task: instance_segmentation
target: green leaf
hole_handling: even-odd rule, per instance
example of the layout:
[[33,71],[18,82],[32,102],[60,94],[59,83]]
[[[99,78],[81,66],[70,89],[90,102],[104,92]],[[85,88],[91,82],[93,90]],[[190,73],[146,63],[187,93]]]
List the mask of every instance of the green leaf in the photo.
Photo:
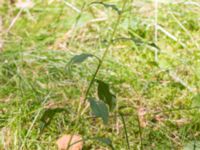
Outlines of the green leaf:
[[104,103],[108,104],[108,105],[111,111],[112,110],[115,108],[116,104],[116,96],[111,93],[109,87],[109,85],[104,82],[100,80],[96,80],[98,84],[98,96],[100,100],[104,101]]
[[75,64],[81,63],[87,59],[87,58],[92,57],[95,55],[84,53],[83,54],[77,55],[76,55],[71,59],[69,63],[70,65]]
[[155,48],[160,51],[161,49],[154,43],[148,43],[148,45]]
[[112,41],[112,42],[123,41],[131,41],[135,43],[137,45],[141,45],[145,43],[140,40],[140,39],[133,37],[132,38],[120,37],[121,38],[117,38],[113,40]]
[[137,45],[141,45],[145,44],[143,41],[138,38],[134,37],[131,37],[130,40],[131,40]]
[[100,4],[104,6],[106,8],[111,8],[117,12],[119,14],[121,14],[121,10],[118,9],[116,5],[104,3],[105,2],[93,2],[90,4]]
[[148,64],[152,66],[159,67],[159,64],[155,61],[147,61]]
[[40,128],[41,126],[41,130],[42,130],[49,125],[51,121],[57,112],[58,113],[65,111],[68,111],[64,108],[49,108],[51,109],[46,109],[43,114],[40,120],[41,121]]
[[104,144],[105,144],[110,147],[114,150],[114,148],[112,142],[109,138],[104,138],[98,137],[94,139],[96,139],[96,140]]
[[108,123],[109,116],[109,112],[107,107],[105,103],[101,101],[96,100],[93,98],[89,98],[88,101],[89,99],[91,110],[92,108],[92,112],[94,116],[102,118],[102,119],[105,125],[106,124]]

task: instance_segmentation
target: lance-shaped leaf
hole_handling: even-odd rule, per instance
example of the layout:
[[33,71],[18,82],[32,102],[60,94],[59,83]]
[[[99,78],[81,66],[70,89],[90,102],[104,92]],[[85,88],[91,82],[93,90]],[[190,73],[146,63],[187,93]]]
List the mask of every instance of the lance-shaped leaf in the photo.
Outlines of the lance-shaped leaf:
[[116,96],[111,93],[110,90],[109,85],[104,82],[100,80],[96,80],[98,84],[98,96],[100,100],[104,101],[104,103],[108,104],[108,105],[111,111],[112,110],[115,108],[116,104]]
[[40,126],[41,128],[42,131],[46,126],[48,126],[55,115],[56,113],[60,113],[64,111],[68,111],[64,108],[49,108],[51,109],[46,109],[43,114],[40,120],[41,122]]
[[96,140],[102,143],[107,145],[108,146],[113,150],[114,150],[114,148],[112,142],[109,138],[100,137],[98,137],[94,139],[96,139]]
[[161,50],[155,43],[151,42],[149,43],[148,44],[148,45],[155,48],[160,51]]
[[125,41],[133,41],[136,45],[140,45],[144,44],[141,40],[134,37],[130,38],[122,37],[118,38],[117,38],[112,41],[112,42]]
[[70,65],[75,64],[81,63],[87,59],[87,58],[92,57],[95,55],[84,53],[83,54],[77,55],[76,55],[71,59],[69,63]]
[[94,98],[89,98],[88,101],[89,99],[91,110],[92,108],[92,113],[95,117],[99,117],[102,118],[102,119],[105,125],[106,124],[108,123],[109,116],[109,112],[108,108],[104,102],[102,101],[95,100]]
[[106,8],[111,8],[117,12],[119,15],[121,12],[122,11],[118,9],[116,5],[112,4],[108,4],[103,2],[93,2],[90,4],[100,4],[104,6]]

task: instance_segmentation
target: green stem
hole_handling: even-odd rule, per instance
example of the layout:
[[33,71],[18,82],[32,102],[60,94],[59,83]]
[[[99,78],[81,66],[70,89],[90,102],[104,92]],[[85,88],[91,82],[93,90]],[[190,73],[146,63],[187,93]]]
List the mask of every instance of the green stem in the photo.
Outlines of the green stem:
[[99,71],[106,56],[112,43],[113,37],[115,36],[117,29],[118,26],[120,22],[122,14],[125,8],[126,4],[126,2],[129,0],[125,0],[122,7],[122,13],[120,13],[118,17],[112,33],[111,32],[111,36],[109,40],[108,45],[105,50],[102,57],[100,62],[99,63],[93,76],[92,77],[92,78],[86,92],[83,104],[84,107],[85,104],[87,99],[91,88],[94,83],[94,82]]
[[78,125],[80,120],[79,120],[81,116],[81,113],[83,110],[88,97],[90,91],[98,73],[100,69],[107,54],[112,43],[113,39],[114,35],[115,36],[117,29],[118,26],[120,22],[122,14],[125,8],[126,4],[128,0],[124,0],[124,3],[123,4],[121,13],[119,14],[115,25],[112,33],[111,34],[111,35],[108,41],[108,45],[105,50],[103,54],[103,55],[99,61],[99,63],[95,71],[94,75],[93,75],[91,80],[90,81],[89,85],[87,89],[84,97],[83,104],[81,106],[79,111],[78,109],[78,115],[76,123]]
[[125,120],[122,113],[119,113],[121,117],[122,121],[125,134],[127,146],[128,150],[130,150],[130,146],[129,142],[127,129],[126,125]]

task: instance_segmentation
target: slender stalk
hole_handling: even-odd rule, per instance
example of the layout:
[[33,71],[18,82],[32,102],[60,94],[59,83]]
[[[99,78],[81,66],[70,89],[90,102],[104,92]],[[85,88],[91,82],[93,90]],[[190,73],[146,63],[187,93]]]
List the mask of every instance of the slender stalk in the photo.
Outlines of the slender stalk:
[[89,85],[86,91],[84,98],[83,103],[80,107],[80,109],[78,109],[77,117],[76,121],[76,125],[79,125],[79,123],[83,109],[84,109],[86,101],[88,97],[90,91],[98,73],[100,69],[107,54],[112,43],[114,37],[117,31],[117,28],[120,22],[122,14],[124,11],[126,4],[128,1],[129,0],[124,0],[123,3],[122,10],[120,14],[119,14],[115,25],[112,33],[111,34],[111,35],[108,41],[108,45],[105,50],[103,54],[103,55],[99,61],[99,63],[95,71],[94,75],[93,75],[91,80],[90,81]]
[[119,113],[121,117],[122,121],[125,134],[126,141],[128,150],[130,150],[130,146],[129,142],[127,129],[124,117],[123,118],[123,114]]
[[76,123],[78,125],[79,120],[82,113],[80,112],[84,111],[81,109],[84,109],[86,101],[88,97],[90,91],[98,73],[100,69],[107,54],[112,43],[114,37],[117,31],[117,28],[120,22],[123,11],[124,12],[126,4],[128,1],[129,0],[124,0],[123,3],[122,10],[120,14],[119,14],[115,25],[112,33],[111,34],[111,35],[108,41],[108,45],[105,50],[100,60],[99,59],[99,63],[95,71],[93,77],[92,75],[92,79],[91,79],[88,87],[85,94],[84,98],[83,103],[80,107],[80,109],[78,109],[78,115]]
[[122,8],[122,13],[119,14],[115,25],[112,33],[111,34],[110,38],[108,42],[108,45],[105,50],[102,57],[100,62],[99,63],[93,76],[92,77],[92,78],[86,91],[86,93],[84,99],[83,106],[85,105],[87,98],[89,94],[91,88],[93,84],[100,69],[107,54],[112,43],[113,37],[115,36],[117,29],[118,26],[120,22],[122,14],[125,8],[126,4],[128,0],[124,0],[124,2]]

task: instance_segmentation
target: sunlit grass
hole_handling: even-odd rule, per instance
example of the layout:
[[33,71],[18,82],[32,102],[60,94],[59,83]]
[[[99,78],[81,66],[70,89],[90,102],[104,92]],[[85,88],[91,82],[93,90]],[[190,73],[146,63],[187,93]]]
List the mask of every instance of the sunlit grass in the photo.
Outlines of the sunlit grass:
[[[106,146],[100,143],[95,143],[89,138],[100,137],[107,137],[111,139],[116,149],[126,149],[125,135],[120,117],[111,114],[110,122],[108,126],[103,125],[101,120],[92,118],[89,108],[80,120],[80,124],[76,125],[77,109],[84,96],[87,87],[97,66],[97,61],[92,58],[78,66],[74,66],[70,73],[67,68],[67,64],[74,55],[82,53],[91,53],[101,58],[111,32],[116,22],[117,14],[114,10],[97,5],[89,5],[92,1],[81,0],[83,1],[67,1],[79,10],[77,11],[62,2],[56,1],[48,5],[47,2],[36,2],[30,13],[23,11],[8,33],[5,31],[20,10],[7,3],[0,6],[3,23],[3,33],[1,37],[4,42],[4,47],[0,54],[0,149],[56,149],[55,141],[60,135],[77,133],[86,138],[85,149],[105,148]],[[143,149],[183,149],[184,145],[199,140],[199,129],[200,125],[198,103],[200,99],[196,99],[195,107],[193,97],[199,93],[199,65],[200,25],[199,14],[200,10],[199,3],[188,4],[183,1],[177,4],[167,3],[158,3],[157,20],[158,29],[156,42],[155,37],[155,1],[129,1],[124,12],[115,37],[99,73],[97,77],[109,83],[113,92],[117,95],[118,107],[125,107],[124,112],[131,149],[141,148],[141,139]],[[41,123],[40,119],[45,108],[64,107],[68,111],[56,114],[49,125],[41,132]],[[142,128],[142,140],[138,126],[137,117],[139,108],[144,109],[146,126]],[[132,35],[144,42],[138,44],[136,40],[114,40],[118,39],[130,39]],[[120,9],[122,5],[121,1],[105,1],[116,5]],[[156,53],[157,49],[144,43],[154,43],[161,49]],[[91,93],[96,91],[94,86]]]

